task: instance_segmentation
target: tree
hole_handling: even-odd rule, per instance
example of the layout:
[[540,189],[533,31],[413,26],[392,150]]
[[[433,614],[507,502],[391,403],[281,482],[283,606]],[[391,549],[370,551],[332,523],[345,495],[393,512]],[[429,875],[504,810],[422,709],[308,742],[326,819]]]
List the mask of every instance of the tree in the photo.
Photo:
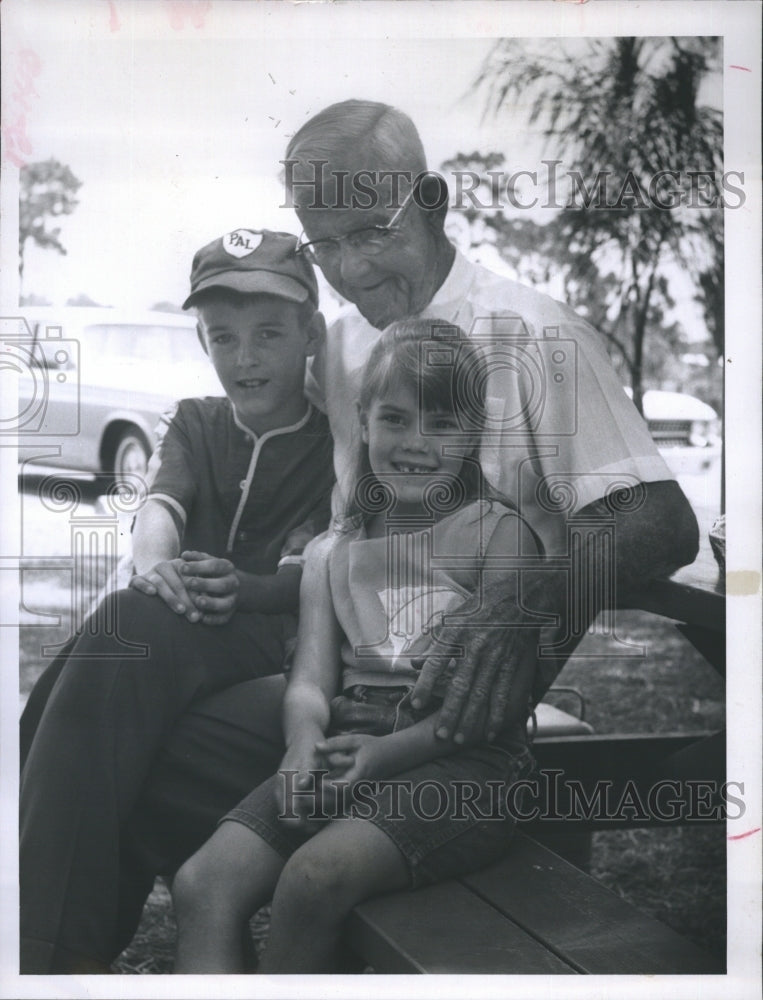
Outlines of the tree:
[[69,167],[52,158],[48,160],[21,166],[20,172],[19,217],[19,272],[22,279],[24,271],[24,256],[27,240],[31,239],[42,248],[51,248],[64,256],[67,252],[60,240],[60,228],[48,229],[48,221],[52,218],[71,214],[79,202],[75,196],[82,183],[72,172]]
[[165,300],[163,300],[154,304],[150,307],[151,311],[155,311],[167,313],[184,314],[184,310],[175,303]]
[[569,250],[567,280],[589,286],[599,270],[612,275],[620,290],[608,313],[604,331],[621,352],[630,373],[634,402],[641,409],[646,335],[654,308],[669,306],[669,265],[677,265],[693,276],[708,317],[716,324],[715,343],[722,344],[722,277],[718,278],[719,249],[722,245],[722,202],[718,185],[722,162],[722,124],[719,110],[698,104],[702,81],[719,69],[719,40],[711,38],[624,38],[561,41],[540,49],[517,39],[503,39],[493,47],[473,87],[484,96],[486,114],[500,115],[510,106],[527,108],[528,125],[536,126],[564,164],[570,183],[569,197],[547,233]]
[[66,302],[66,306],[77,307],[102,307],[103,304],[98,302],[90,297],[87,293],[81,292],[76,296],[70,297]]

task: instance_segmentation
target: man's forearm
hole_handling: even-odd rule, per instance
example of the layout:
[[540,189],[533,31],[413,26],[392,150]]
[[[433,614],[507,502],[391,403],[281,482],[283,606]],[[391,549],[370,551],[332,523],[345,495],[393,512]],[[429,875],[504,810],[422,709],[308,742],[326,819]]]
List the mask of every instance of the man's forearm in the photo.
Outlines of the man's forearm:
[[690,564],[696,558],[699,542],[699,535],[697,521],[689,503],[675,480],[668,480],[638,485],[634,492],[634,509],[618,510],[618,506],[628,507],[627,499],[620,505],[616,496],[595,502],[586,509],[614,518],[615,530],[614,565],[619,596],[651,579],[668,576],[684,565]]
[[[675,481],[641,484],[632,497],[612,497],[595,501],[570,517],[570,524],[579,521],[586,529],[570,534],[570,548],[564,557],[565,569],[554,568],[555,559],[551,555],[548,568],[525,569],[520,573],[521,587],[515,599],[506,580],[494,579],[485,589],[482,596],[482,617],[487,626],[522,622],[551,625],[552,618],[566,625],[567,634],[581,636],[597,613],[613,606],[629,592],[652,579],[667,576],[696,557],[698,542],[697,522],[688,502]],[[515,600],[524,613],[514,614],[510,606]],[[571,615],[576,621],[564,622]]]
[[[570,545],[561,562],[551,554],[547,562],[506,575],[491,570],[491,580],[459,610],[462,623],[453,620],[440,631],[441,640],[464,647],[463,661],[457,662],[439,717],[438,735],[455,733],[469,739],[483,728],[479,720],[490,702],[487,734],[495,734],[501,726],[520,717],[525,686],[517,683],[517,670],[527,657],[540,652],[537,627],[551,627],[542,637],[543,657],[537,660],[536,676],[532,683],[533,700],[540,698],[599,612],[617,604],[633,589],[656,577],[667,575],[695,559],[698,543],[697,520],[676,482],[667,481],[640,485],[635,492],[598,500],[570,517],[570,528],[578,521],[581,531],[570,531]],[[443,669],[436,658],[427,658],[413,694],[420,705],[426,704]]]

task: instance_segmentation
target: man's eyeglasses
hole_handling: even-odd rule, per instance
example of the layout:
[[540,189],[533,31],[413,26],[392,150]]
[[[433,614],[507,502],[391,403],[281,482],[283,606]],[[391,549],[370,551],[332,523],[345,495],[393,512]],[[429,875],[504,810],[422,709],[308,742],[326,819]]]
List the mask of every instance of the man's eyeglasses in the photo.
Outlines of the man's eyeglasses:
[[340,236],[323,238],[313,241],[306,241],[304,231],[297,242],[296,252],[305,255],[320,266],[334,263],[340,256],[342,243],[346,244],[356,253],[369,257],[377,255],[389,247],[399,232],[402,218],[413,198],[416,188],[413,187],[388,223],[359,229]]

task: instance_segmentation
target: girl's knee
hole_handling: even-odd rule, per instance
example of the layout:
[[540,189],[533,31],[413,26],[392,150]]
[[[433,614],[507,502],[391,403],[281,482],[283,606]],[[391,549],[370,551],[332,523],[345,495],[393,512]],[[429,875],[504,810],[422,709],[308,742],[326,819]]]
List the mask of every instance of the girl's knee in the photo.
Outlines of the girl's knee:
[[212,911],[221,907],[227,910],[235,910],[242,890],[242,874],[238,866],[230,863],[229,859],[215,851],[207,844],[198,852],[185,862],[175,875],[172,886],[173,904],[179,916],[189,912]]
[[214,872],[207,865],[202,862],[198,854],[193,856],[183,864],[174,877],[171,889],[173,905],[178,916],[188,911],[197,911],[205,899],[209,899],[209,890],[215,886]]
[[362,891],[360,886],[342,863],[342,858],[313,849],[313,844],[309,843],[294,854],[287,863],[279,880],[277,892],[283,902],[302,912],[318,912],[324,917],[349,911]]

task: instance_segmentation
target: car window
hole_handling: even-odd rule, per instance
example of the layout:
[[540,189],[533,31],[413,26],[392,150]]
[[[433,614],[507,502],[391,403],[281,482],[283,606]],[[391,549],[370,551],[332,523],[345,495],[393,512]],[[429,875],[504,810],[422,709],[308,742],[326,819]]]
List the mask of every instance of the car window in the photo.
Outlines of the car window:
[[86,327],[83,333],[83,347],[97,350],[112,359],[123,361],[142,361],[159,366],[191,360],[200,360],[201,350],[195,332],[191,329],[133,324],[98,324]]

